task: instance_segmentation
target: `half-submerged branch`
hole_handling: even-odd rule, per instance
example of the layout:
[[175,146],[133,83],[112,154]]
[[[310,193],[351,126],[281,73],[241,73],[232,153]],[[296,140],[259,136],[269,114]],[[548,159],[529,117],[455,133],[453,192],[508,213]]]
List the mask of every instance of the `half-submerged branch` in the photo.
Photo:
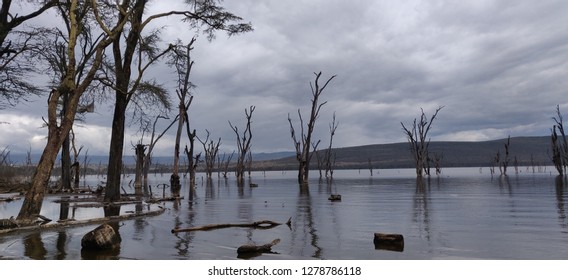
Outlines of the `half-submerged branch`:
[[[251,223],[235,223],[217,224],[213,224],[188,228],[176,228],[171,230],[172,233],[184,232],[197,231],[205,231],[233,227],[246,227],[258,229],[269,229],[283,224],[284,223],[280,223],[268,220],[262,220],[264,221],[259,221]],[[290,225],[291,225],[291,218],[284,224]]]

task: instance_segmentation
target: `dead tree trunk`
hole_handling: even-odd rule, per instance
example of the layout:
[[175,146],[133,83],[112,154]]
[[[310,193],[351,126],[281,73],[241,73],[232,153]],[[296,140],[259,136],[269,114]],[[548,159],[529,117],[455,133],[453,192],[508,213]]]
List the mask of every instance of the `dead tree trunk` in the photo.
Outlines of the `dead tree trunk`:
[[236,170],[235,171],[238,182],[244,182],[245,164],[246,157],[250,149],[252,137],[251,123],[252,115],[255,109],[255,106],[250,106],[249,110],[245,109],[245,114],[247,121],[246,127],[241,139],[241,137],[237,127],[232,125],[229,120],[229,124],[232,129],[236,134],[237,144],[238,151],[237,156]]
[[[79,161],[79,156],[84,146],[80,146],[78,150],[75,143],[75,135],[73,129],[70,132],[70,135],[71,145],[73,152],[74,162],[71,166],[74,172],[73,181],[73,185],[72,190],[75,190],[79,188],[81,169]],[[84,165],[84,168],[86,168],[86,165]]]
[[142,187],[143,181],[144,166],[145,158],[146,146],[140,143],[135,146],[136,163],[135,172],[135,194],[138,195],[142,195],[143,193]]
[[300,185],[304,185],[308,183],[310,165],[310,161],[313,155],[311,148],[312,147],[315,152],[320,141],[312,142],[312,134],[315,127],[315,122],[319,114],[321,107],[328,102],[319,103],[319,98],[322,93],[331,80],[336,77],[335,75],[328,79],[321,88],[319,84],[319,79],[321,76],[321,72],[317,73],[313,73],[316,75],[315,82],[315,87],[311,82],[310,84],[312,95],[312,104],[310,118],[307,124],[307,131],[304,131],[304,124],[300,110],[298,108],[298,115],[300,122],[300,138],[299,140],[289,114],[288,119],[290,126],[291,136],[295,147],[297,160],[299,164],[298,173],[298,181]]
[[411,151],[413,156],[416,169],[416,173],[417,177],[422,177],[424,170],[428,164],[429,150],[429,146],[430,140],[427,135],[430,129],[432,124],[438,113],[443,107],[443,106],[437,108],[435,112],[429,120],[426,116],[423,109],[421,109],[421,115],[419,123],[415,118],[411,128],[408,128],[401,122],[402,127],[406,135],[411,147]]
[[333,170],[335,166],[336,159],[336,155],[333,151],[332,149],[333,139],[336,130],[338,126],[338,123],[336,123],[336,117],[334,112],[332,122],[330,125],[330,142],[325,154],[325,174],[326,178],[331,179],[333,178]]
[[[509,165],[510,159],[510,153],[509,149],[510,145],[510,136],[509,136],[506,143],[504,144],[505,152],[505,156],[503,160],[501,160],[500,165],[500,170],[502,170],[502,171],[501,175],[507,175],[507,169]],[[501,168],[502,166],[502,169]]]
[[185,152],[188,159],[188,166],[189,170],[188,171],[190,175],[190,192],[195,185],[196,179],[196,170],[200,160],[201,153],[194,156],[194,151],[196,134],[196,130],[191,131],[188,120],[186,123],[186,131],[190,146],[189,150],[186,144],[185,148]]
[[[560,112],[559,105],[557,105],[556,110],[557,117],[553,117],[555,124],[552,129],[551,142],[552,140],[552,160],[555,167],[560,176],[566,174],[567,169],[568,165],[568,140],[567,140],[563,125],[563,118]],[[561,137],[559,140],[559,136]]]
[[152,153],[154,148],[157,143],[161,138],[173,125],[177,121],[179,116],[177,116],[164,130],[161,134],[157,136],[155,135],[156,131],[156,124],[160,118],[166,119],[168,118],[159,115],[155,119],[153,125],[150,141],[147,147],[147,152],[144,157],[143,170],[143,181],[142,183],[145,195],[149,195],[148,186],[148,176],[152,161]]
[[[193,137],[195,137],[195,132],[190,134],[189,124],[188,111],[193,99],[193,95],[190,94],[190,90],[195,86],[190,81],[190,75],[194,61],[192,61],[191,56],[192,45],[195,43],[196,39],[192,38],[188,44],[184,46],[174,46],[171,55],[170,64],[175,66],[178,77],[178,87],[176,90],[179,102],[178,106],[179,110],[178,114],[179,118],[175,141],[174,152],[174,157],[173,172],[170,180],[172,196],[179,197],[181,187],[179,173],[179,159],[181,135],[185,122],[187,125],[187,132],[191,142]],[[192,164],[191,162],[194,157],[190,157],[190,167]],[[193,152],[193,142],[192,145],[191,152]]]

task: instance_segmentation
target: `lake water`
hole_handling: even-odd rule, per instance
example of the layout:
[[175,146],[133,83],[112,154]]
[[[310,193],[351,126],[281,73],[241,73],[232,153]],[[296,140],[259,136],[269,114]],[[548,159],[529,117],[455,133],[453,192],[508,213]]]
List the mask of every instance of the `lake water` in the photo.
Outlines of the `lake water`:
[[[188,188],[182,188],[184,199],[179,202],[162,202],[167,211],[157,216],[120,222],[121,245],[119,250],[98,255],[81,254],[81,237],[98,225],[71,227],[64,230],[50,230],[0,236],[0,259],[74,259],[95,258],[160,260],[215,259],[237,259],[237,247],[249,243],[264,244],[278,238],[280,242],[272,248],[275,254],[263,254],[253,259],[270,260],[326,259],[333,260],[345,260],[496,259],[568,259],[568,186],[557,181],[553,168],[545,172],[535,173],[527,169],[515,175],[512,169],[508,177],[492,176],[488,168],[448,168],[440,175],[418,182],[412,169],[375,170],[373,177],[368,170],[336,170],[332,184],[318,180],[318,174],[314,172],[308,188],[299,188],[295,172],[254,172],[244,187],[237,187],[234,177],[217,179],[216,173],[210,184],[204,183],[200,173],[194,196],[190,201]],[[291,227],[281,225],[270,229],[230,228],[172,234],[170,229],[224,223],[246,223],[263,220],[286,222],[291,217]],[[374,248],[373,237],[375,232],[403,234],[404,238],[404,250],[394,251]],[[102,208],[71,208],[70,216],[79,219],[102,215]],[[0,202],[0,219],[17,215],[22,200],[8,203]],[[59,217],[60,205],[49,202],[49,197],[44,204],[42,214],[55,220]],[[169,175],[151,177],[151,185],[168,182]],[[331,201],[327,198],[333,193],[342,194],[342,201]],[[133,205],[121,207],[121,212],[132,211]],[[88,179],[92,186],[100,179],[93,176]],[[249,187],[249,180],[259,185],[255,188]]]

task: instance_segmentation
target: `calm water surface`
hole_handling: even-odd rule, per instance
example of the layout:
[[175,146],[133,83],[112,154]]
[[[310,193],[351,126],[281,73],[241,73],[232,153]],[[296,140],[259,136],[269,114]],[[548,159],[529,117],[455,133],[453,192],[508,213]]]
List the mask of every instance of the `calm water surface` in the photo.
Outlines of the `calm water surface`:
[[[191,200],[188,189],[183,189],[184,199],[177,203],[164,201],[165,212],[158,216],[120,222],[121,246],[119,250],[97,255],[82,254],[80,243],[82,236],[97,226],[92,225],[45,231],[0,236],[0,259],[73,259],[96,258],[139,259],[237,259],[236,247],[249,243],[264,244],[278,238],[282,241],[272,248],[276,254],[262,254],[254,259],[458,259],[568,259],[568,186],[557,181],[554,173],[533,173],[528,170],[507,177],[491,176],[488,169],[470,168],[443,169],[443,175],[422,181],[417,181],[412,170],[381,170],[372,177],[367,170],[338,170],[332,183],[320,182],[316,173],[312,173],[309,188],[299,188],[294,171],[282,172],[253,173],[251,181],[260,185],[256,188],[238,187],[233,177],[227,180],[214,177],[210,184],[200,179]],[[245,223],[263,220],[286,222],[291,217],[292,227],[284,225],[265,230],[242,228],[233,228],[172,234],[170,229],[221,223]],[[374,232],[403,234],[405,243],[403,252],[376,249],[373,243]],[[102,215],[102,208],[71,208],[69,216],[79,219]],[[0,219],[17,215],[22,201],[8,203],[0,202]],[[59,217],[60,205],[46,201],[41,214],[55,220]],[[342,202],[332,202],[327,199],[332,192],[342,194]],[[169,177],[157,175],[150,184],[166,183]],[[133,205],[121,207],[122,212],[135,210]],[[100,179],[88,178],[93,186]]]

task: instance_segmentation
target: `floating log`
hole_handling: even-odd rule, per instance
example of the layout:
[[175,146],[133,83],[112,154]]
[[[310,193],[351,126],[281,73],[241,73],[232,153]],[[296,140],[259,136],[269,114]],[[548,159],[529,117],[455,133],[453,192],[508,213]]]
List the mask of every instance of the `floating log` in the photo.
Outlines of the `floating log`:
[[176,201],[184,199],[184,197],[182,196],[180,197],[169,197],[157,198],[153,198],[146,200],[146,203],[151,203],[149,204],[156,203],[167,201]]
[[375,249],[384,250],[395,251],[402,252],[404,249],[404,240],[403,235],[399,234],[374,233],[374,241]]
[[111,227],[107,222],[84,235],[81,241],[81,245],[83,250],[103,250],[117,248],[120,244],[121,238],[112,226]]
[[[183,232],[198,231],[205,231],[233,227],[248,227],[258,229],[269,229],[283,224],[268,220],[261,221],[250,223],[240,223],[234,224],[230,223],[224,224],[213,224],[188,228],[175,228],[170,231],[173,233]],[[291,218],[284,224],[291,225]]]
[[271,242],[263,245],[258,246],[253,244],[251,244],[243,245],[237,248],[238,258],[248,258],[252,257],[257,256],[263,253],[273,253],[272,251],[272,247],[280,242],[280,239],[276,239]]
[[24,221],[16,220],[16,223],[20,226],[15,228],[0,229],[0,234],[12,232],[16,231],[20,231],[44,229],[53,229],[74,226],[90,224],[102,223],[107,222],[125,220],[145,216],[149,216],[161,214],[165,211],[165,208],[159,207],[159,209],[155,210],[129,214],[125,214],[117,216],[112,216],[96,218],[84,220],[74,220],[70,219],[57,221],[57,223],[51,223],[37,224],[38,221]]
[[341,195],[339,194],[331,194],[328,199],[328,200],[333,201],[341,201]]

